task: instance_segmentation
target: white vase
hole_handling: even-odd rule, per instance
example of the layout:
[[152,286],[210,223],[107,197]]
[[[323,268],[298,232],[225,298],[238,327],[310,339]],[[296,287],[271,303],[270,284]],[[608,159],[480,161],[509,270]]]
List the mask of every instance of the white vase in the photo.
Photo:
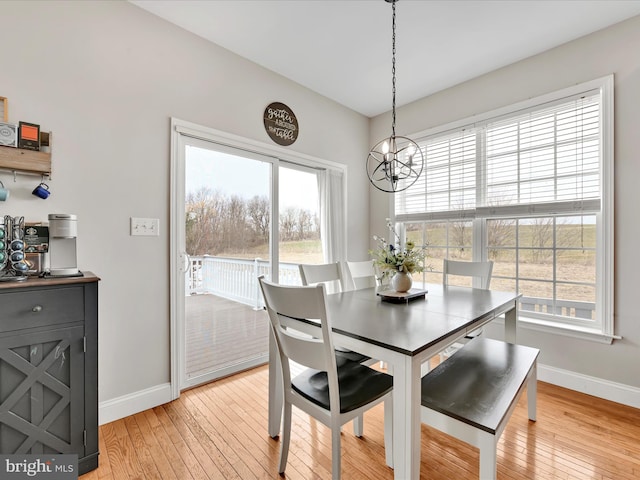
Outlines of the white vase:
[[391,278],[391,285],[393,289],[397,292],[402,293],[406,292],[410,290],[412,285],[412,277],[408,273],[404,272],[398,272]]

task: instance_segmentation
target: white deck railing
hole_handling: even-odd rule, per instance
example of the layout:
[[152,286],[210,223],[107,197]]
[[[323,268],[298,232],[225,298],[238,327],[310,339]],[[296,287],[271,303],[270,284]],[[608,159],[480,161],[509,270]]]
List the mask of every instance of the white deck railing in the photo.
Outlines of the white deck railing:
[[[197,257],[189,257],[189,264],[185,279],[186,295],[201,294],[213,294],[251,306],[257,309],[263,306],[261,295],[259,291],[258,276],[265,275],[268,279],[270,275],[269,262],[261,259],[247,260],[206,255]],[[298,265],[293,263],[279,263],[279,283],[286,285],[302,285]]]
[[[257,309],[262,308],[263,304],[257,279],[261,274],[270,277],[269,262],[261,259],[247,260],[206,255],[197,257],[189,257],[189,265],[185,282],[186,290],[185,295],[202,294],[213,294],[251,306]],[[574,301],[556,301],[555,306],[551,299],[534,297],[521,297],[520,304],[521,310],[535,312],[564,315],[584,319],[592,319],[595,311],[595,303]],[[286,285],[302,285],[298,265],[294,263],[279,263],[279,283]]]
[[595,320],[595,303],[591,302],[563,300],[556,300],[554,304],[553,299],[534,297],[521,297],[519,310],[523,311],[534,312],[571,317],[580,319]]

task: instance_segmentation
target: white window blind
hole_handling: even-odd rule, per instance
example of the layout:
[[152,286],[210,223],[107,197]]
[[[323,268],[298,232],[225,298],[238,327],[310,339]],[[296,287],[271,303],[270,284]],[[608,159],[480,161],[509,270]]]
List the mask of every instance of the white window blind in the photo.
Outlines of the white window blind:
[[418,142],[425,156],[425,167],[422,175],[412,187],[395,195],[396,221],[451,219],[572,213],[580,212],[593,213],[600,210],[600,95],[597,90],[547,104],[468,126],[459,131],[428,138]]
[[477,154],[476,135],[475,131],[462,131],[419,143],[425,158],[425,166],[422,174],[415,184],[405,191],[396,194],[396,217],[399,221],[402,215],[421,214],[421,219],[458,218],[473,216],[476,205],[476,160]]
[[599,162],[600,154],[600,121],[599,96],[596,92],[550,106],[540,108],[526,114],[488,123],[486,127],[486,194],[481,206],[490,208],[487,214],[494,216],[498,214],[548,214],[584,211],[594,212],[600,209],[600,186]]

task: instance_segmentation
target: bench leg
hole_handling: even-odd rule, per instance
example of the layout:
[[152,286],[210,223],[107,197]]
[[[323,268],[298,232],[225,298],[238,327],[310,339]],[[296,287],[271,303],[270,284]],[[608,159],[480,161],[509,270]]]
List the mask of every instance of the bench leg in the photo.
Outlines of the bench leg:
[[497,475],[497,438],[493,435],[486,432],[483,432],[480,436],[478,443],[480,458],[479,479],[484,480],[495,480]]
[[537,362],[535,362],[532,368],[531,374],[528,381],[527,388],[528,412],[528,416],[531,421],[536,421],[536,414],[537,392]]

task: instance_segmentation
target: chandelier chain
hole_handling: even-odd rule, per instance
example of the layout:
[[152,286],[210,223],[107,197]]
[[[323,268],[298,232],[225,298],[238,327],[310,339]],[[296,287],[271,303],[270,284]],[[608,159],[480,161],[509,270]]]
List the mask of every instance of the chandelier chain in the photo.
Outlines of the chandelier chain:
[[395,138],[396,134],[395,130],[396,124],[396,1],[394,0],[392,3],[392,137]]
[[395,193],[405,190],[413,185],[421,175],[424,164],[424,157],[423,152],[419,145],[409,138],[402,136],[396,137],[396,4],[397,0],[384,0],[392,5],[392,129],[391,136],[384,138],[371,148],[367,158],[367,174],[372,185],[379,190],[389,193]]

